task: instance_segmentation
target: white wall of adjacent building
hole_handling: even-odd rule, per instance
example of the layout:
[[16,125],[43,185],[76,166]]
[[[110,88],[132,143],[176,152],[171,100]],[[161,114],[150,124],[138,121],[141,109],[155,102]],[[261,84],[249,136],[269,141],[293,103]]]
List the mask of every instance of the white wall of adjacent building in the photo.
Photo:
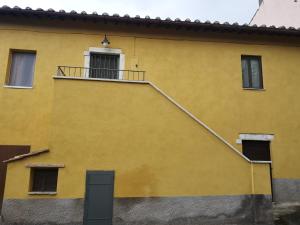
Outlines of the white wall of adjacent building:
[[250,23],[252,25],[256,24],[259,25],[265,25],[270,26],[274,25],[277,27],[283,26],[290,27],[300,28],[300,0],[261,0],[263,1],[258,1],[260,2],[260,6]]

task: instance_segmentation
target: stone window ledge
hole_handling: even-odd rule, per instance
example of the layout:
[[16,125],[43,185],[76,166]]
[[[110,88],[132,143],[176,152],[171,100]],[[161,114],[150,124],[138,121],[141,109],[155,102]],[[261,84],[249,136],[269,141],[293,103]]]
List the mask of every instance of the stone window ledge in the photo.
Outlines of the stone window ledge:
[[29,195],[55,195],[58,193],[56,192],[28,192]]

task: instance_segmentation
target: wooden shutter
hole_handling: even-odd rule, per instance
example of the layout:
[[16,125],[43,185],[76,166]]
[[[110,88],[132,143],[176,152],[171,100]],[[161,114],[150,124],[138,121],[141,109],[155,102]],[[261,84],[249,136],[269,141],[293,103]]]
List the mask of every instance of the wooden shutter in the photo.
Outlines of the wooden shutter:
[[58,168],[34,168],[32,172],[33,172],[32,189],[31,191],[36,192],[56,192],[57,188]]
[[7,165],[6,163],[3,163],[3,161],[7,160],[14,157],[18,155],[26,154],[30,152],[30,146],[14,146],[4,145],[0,145],[0,215],[2,206],[4,191],[6,177]]

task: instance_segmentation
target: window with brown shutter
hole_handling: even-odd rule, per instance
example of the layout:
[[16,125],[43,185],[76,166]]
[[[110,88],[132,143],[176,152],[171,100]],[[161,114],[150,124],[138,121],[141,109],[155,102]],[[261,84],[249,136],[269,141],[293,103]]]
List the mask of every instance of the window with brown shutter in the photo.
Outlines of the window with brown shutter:
[[32,168],[32,172],[31,177],[32,177],[31,184],[31,192],[56,192],[57,188],[58,168]]

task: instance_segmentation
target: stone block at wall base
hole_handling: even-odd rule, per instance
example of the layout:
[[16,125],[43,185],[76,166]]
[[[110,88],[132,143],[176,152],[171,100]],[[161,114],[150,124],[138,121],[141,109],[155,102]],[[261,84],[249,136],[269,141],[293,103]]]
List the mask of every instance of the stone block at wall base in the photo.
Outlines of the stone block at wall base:
[[293,202],[300,202],[300,180],[298,179],[273,179],[273,187],[274,201],[278,203]]
[[[198,197],[165,197],[143,198],[116,198],[114,202],[114,212],[113,225],[191,225],[230,224],[249,225],[256,224],[272,224],[272,207],[271,196],[267,195],[244,195],[240,196],[220,196]],[[26,200],[8,199],[4,201],[2,216],[3,214],[3,225],[43,225],[47,224],[56,225],[82,225],[84,203],[84,199],[30,199]]]

